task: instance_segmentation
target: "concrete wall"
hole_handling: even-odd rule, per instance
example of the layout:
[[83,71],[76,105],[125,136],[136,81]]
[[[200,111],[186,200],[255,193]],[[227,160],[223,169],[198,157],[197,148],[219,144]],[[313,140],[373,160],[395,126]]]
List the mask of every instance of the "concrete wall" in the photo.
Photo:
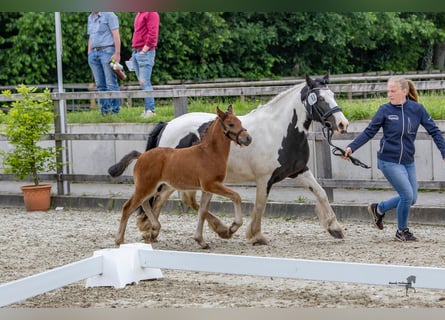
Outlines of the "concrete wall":
[[[77,174],[106,175],[109,167],[121,159],[124,155],[133,150],[145,151],[146,140],[123,141],[90,140],[68,142],[69,151],[70,173]],[[372,167],[371,169],[364,169],[341,159],[340,157],[332,156],[332,171],[334,179],[345,179],[364,180],[383,179],[383,176],[376,166],[376,151],[378,147],[379,141],[373,140],[354,153],[354,156]],[[416,157],[418,176],[419,180],[429,181],[433,180],[444,181],[445,177],[444,162],[433,141],[429,140],[416,140]],[[123,133],[148,134],[154,126],[153,124],[81,124],[67,125],[67,133]],[[315,168],[316,156],[314,149],[314,141],[310,141],[311,153],[309,161],[309,167],[317,178],[317,173]],[[358,121],[351,123],[349,132],[359,132],[365,128],[369,121]],[[347,140],[333,140],[334,143],[343,149],[351,141]],[[0,141],[0,149],[6,150],[9,146],[6,141]],[[445,121],[436,121],[441,130],[445,132]],[[131,176],[133,164],[123,174]]]
[[[75,174],[79,174],[106,175],[109,167],[117,162],[126,154],[133,150],[144,151],[146,146],[146,140],[138,140],[128,141],[120,140],[112,141],[102,140],[98,141],[90,140],[83,140],[81,141],[69,141],[69,145],[70,173]],[[153,129],[154,125],[148,124],[92,124],[78,125],[68,125],[67,133],[119,133],[148,134]],[[124,175],[131,175],[134,162],[124,173]]]

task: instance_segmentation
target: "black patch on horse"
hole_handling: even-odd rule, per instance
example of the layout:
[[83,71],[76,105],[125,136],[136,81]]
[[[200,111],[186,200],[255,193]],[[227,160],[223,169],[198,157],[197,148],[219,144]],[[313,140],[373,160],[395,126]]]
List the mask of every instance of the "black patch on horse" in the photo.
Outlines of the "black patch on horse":
[[281,147],[278,151],[278,160],[281,166],[276,168],[270,178],[267,185],[267,193],[268,195],[272,185],[288,177],[294,178],[299,174],[308,170],[307,163],[309,159],[309,147],[307,137],[305,131],[300,131],[296,125],[298,119],[295,109],[292,120],[289,124],[287,130],[287,135],[282,139]]
[[159,145],[159,141],[162,134],[162,133],[167,125],[167,123],[165,122],[159,122],[152,131],[151,131],[147,140],[146,148],[145,151],[147,151],[156,147]]
[[195,134],[194,133],[190,133],[185,136],[186,137],[181,138],[178,144],[175,148],[179,148],[177,149],[189,147],[193,145],[199,141],[199,137]]
[[210,125],[213,121],[209,121],[202,124],[198,129],[199,137],[195,134],[194,133],[190,133],[184,137],[180,139],[180,140],[176,148],[184,148],[189,147],[197,143],[198,143],[205,133]]

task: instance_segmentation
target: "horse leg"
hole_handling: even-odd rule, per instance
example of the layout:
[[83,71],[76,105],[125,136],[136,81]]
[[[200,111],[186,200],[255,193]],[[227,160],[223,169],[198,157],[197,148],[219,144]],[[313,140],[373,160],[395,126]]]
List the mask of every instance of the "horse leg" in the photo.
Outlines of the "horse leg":
[[146,243],[149,243],[156,242],[161,226],[161,225],[158,219],[153,213],[153,211],[148,201],[144,201],[141,205],[146,217],[146,224],[150,224],[150,229],[143,232],[143,238]]
[[268,241],[262,233],[261,228],[262,217],[264,212],[267,200],[267,185],[266,181],[262,182],[258,179],[256,182],[256,198],[253,210],[251,216],[251,221],[247,228],[246,234],[246,238],[251,241],[252,245],[267,245]]
[[183,191],[181,197],[182,201],[185,206],[185,210],[188,210],[186,209],[191,208],[197,211],[199,210],[199,206],[196,200],[196,191]]
[[[224,239],[229,239],[231,236],[229,229],[222,221],[207,209],[203,212],[205,219],[212,231],[218,234],[218,236]],[[190,207],[197,211],[198,211],[200,207],[196,201],[196,191],[186,191],[182,193],[182,200],[186,206]],[[209,201],[211,200],[212,195],[211,193]]]
[[243,224],[243,219],[241,205],[241,198],[239,194],[233,190],[228,188],[222,183],[217,182],[207,186],[203,187],[203,190],[229,198],[233,202],[235,211],[235,218],[231,226],[229,227],[227,235],[229,239],[239,228]]
[[200,245],[202,249],[210,249],[209,245],[205,242],[203,238],[203,234],[204,222],[206,218],[206,214],[208,211],[210,205],[210,201],[212,197],[212,193],[202,192],[201,200],[198,212],[198,222],[194,237],[194,240]]
[[[160,189],[156,194],[153,200],[152,214],[158,221],[160,213],[163,207],[171,195],[175,190],[164,183]],[[153,243],[157,239],[152,237],[155,235],[152,231],[152,225],[145,212],[144,206],[150,206],[148,199],[142,206],[142,211],[138,214],[136,223],[139,229],[143,234],[143,238],[149,237]],[[155,234],[157,236],[160,230]]]
[[[205,219],[207,222],[212,231],[213,231],[218,234],[219,237],[223,239],[230,239],[232,235],[228,227],[216,216],[212,213],[208,209],[204,211],[203,211]],[[208,201],[209,201],[210,204],[210,201],[213,195],[212,193],[208,193],[209,197]],[[203,194],[205,193],[204,191]]]
[[124,203],[122,210],[122,214],[118,230],[118,232],[115,239],[115,244],[118,245],[122,244],[124,241],[124,236],[128,220],[132,213],[139,207],[141,201],[137,201],[133,195],[131,198]]
[[303,186],[314,194],[316,198],[316,212],[319,218],[321,225],[335,238],[343,239],[344,237],[343,229],[337,220],[336,216],[329,202],[327,195],[325,191],[319,184],[314,177],[311,171],[307,170],[296,177],[294,179],[302,184]]

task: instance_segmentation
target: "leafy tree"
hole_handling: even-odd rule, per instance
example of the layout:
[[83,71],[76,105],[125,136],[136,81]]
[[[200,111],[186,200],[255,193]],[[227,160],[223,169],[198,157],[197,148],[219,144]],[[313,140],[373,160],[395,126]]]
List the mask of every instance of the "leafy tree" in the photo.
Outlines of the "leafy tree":
[[[332,73],[343,73],[387,70],[400,71],[430,69],[433,65],[442,68],[445,58],[445,13],[361,12],[220,12],[161,12],[161,19],[159,44],[152,81],[157,85],[170,80],[193,81],[229,77],[241,77],[249,79],[324,73],[327,69]],[[0,75],[0,85],[35,84],[57,83],[54,13],[40,13],[36,12],[16,13],[2,12],[0,16],[0,23],[4,26],[0,31],[0,64],[5,67]],[[61,13],[63,48],[63,71],[65,83],[86,83],[94,80],[87,62],[87,24],[88,12],[72,13]],[[135,12],[116,12],[119,18],[122,47],[121,52],[122,62],[131,58],[131,42]],[[128,72],[129,80],[135,81],[137,76],[132,72]]]

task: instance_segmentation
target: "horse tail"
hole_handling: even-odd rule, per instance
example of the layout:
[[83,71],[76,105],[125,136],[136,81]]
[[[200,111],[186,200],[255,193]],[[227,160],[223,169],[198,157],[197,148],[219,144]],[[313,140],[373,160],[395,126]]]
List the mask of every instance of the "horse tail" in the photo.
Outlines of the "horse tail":
[[137,151],[133,151],[123,157],[119,162],[111,166],[108,170],[109,175],[113,177],[117,177],[123,174],[123,173],[133,160],[138,158],[142,154],[141,153]]
[[146,147],[145,151],[147,151],[154,148],[158,146],[160,137],[161,137],[162,132],[167,125],[167,123],[165,122],[159,122],[156,126],[150,133],[148,138]]

